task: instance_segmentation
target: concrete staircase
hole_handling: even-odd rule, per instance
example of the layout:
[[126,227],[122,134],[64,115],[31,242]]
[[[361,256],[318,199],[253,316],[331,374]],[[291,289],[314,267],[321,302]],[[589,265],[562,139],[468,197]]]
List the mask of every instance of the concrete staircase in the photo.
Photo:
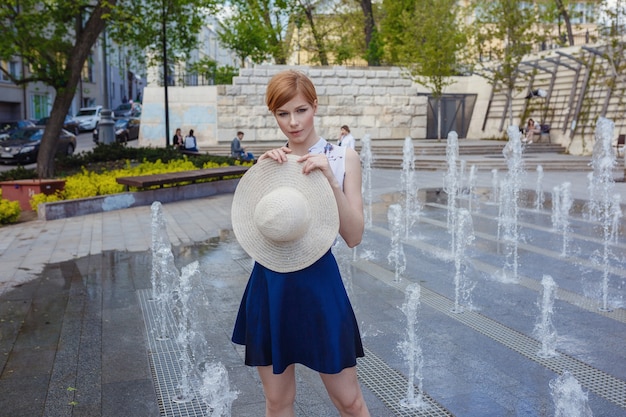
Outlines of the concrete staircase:
[[[525,169],[534,171],[539,164],[546,171],[590,171],[591,158],[587,156],[574,156],[565,154],[565,148],[559,144],[540,142],[526,146],[524,150]],[[468,169],[473,165],[479,170],[507,169],[507,165],[502,153],[506,142],[502,141],[460,139],[459,144],[459,154],[460,160],[464,160]],[[437,171],[447,169],[446,152],[446,140],[413,140],[416,170]],[[372,168],[402,169],[404,140],[385,140],[383,141],[373,141],[371,146],[373,158]],[[244,143],[247,150],[258,156],[270,149],[283,145],[284,142]],[[217,155],[230,155],[230,143],[201,148],[201,151]],[[360,146],[358,142],[356,151],[360,151]]]

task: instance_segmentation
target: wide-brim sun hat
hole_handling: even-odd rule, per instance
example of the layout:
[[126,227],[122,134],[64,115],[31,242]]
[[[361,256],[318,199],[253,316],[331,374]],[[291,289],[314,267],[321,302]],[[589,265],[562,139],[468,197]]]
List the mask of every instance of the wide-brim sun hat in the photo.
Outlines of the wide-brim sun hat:
[[298,157],[294,155],[287,155],[287,162],[279,163],[271,159],[263,159],[252,166],[240,180],[233,197],[231,216],[234,234],[244,251],[261,265],[273,271],[283,273],[301,270],[311,265],[325,254],[332,245],[337,236],[339,228],[339,216],[336,202],[331,186],[322,172],[317,170],[305,175],[302,171],[302,164],[297,161]]

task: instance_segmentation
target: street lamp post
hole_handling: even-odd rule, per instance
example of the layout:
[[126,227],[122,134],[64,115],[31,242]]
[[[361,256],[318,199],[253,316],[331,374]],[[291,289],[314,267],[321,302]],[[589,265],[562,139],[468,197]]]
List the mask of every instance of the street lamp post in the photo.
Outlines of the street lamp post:
[[169,120],[168,97],[168,78],[167,63],[166,28],[166,11],[167,0],[163,0],[162,21],[162,32],[163,64],[164,89],[164,93],[165,125],[165,141],[166,147],[169,147]]

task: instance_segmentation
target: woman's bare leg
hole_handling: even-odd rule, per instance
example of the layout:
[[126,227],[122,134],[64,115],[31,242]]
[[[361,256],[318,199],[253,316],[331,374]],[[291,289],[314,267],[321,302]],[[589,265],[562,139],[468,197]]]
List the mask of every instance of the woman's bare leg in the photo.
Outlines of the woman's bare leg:
[[371,417],[364,400],[357,377],[356,366],[342,370],[339,374],[324,374],[320,373],[321,378],[332,401],[340,413],[341,417]]
[[266,401],[266,417],[295,417],[294,406],[296,393],[295,370],[295,365],[291,364],[282,374],[274,374],[271,366],[261,366],[257,367],[263,385]]

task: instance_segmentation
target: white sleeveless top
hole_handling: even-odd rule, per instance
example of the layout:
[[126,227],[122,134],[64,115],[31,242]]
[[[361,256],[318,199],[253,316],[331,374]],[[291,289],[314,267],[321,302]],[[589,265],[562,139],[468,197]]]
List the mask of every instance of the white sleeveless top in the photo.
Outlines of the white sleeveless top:
[[346,147],[339,146],[331,144],[323,138],[320,137],[318,142],[307,151],[313,154],[326,154],[331,168],[342,190],[343,190],[343,185],[345,174],[345,161]]

